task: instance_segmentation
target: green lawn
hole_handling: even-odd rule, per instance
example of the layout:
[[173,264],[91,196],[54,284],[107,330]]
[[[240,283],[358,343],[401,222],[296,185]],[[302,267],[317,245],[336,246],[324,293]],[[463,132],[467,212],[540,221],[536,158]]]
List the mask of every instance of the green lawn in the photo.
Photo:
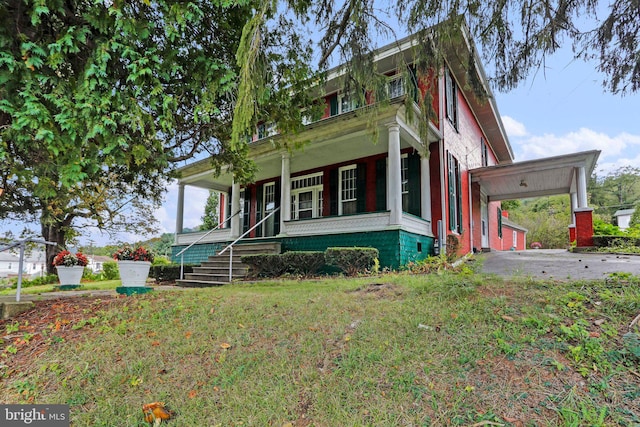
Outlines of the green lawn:
[[177,412],[170,426],[441,426],[454,425],[555,426],[640,425],[640,337],[637,324],[629,330],[629,324],[640,312],[640,278],[624,276],[605,282],[508,281],[492,276],[447,273],[428,275],[392,274],[365,278],[267,282],[198,290],[165,291],[114,300],[111,306],[100,300],[76,311],[76,317],[63,313],[31,335],[42,334],[43,350],[36,354],[23,335],[34,329],[20,321],[0,323],[0,335],[10,336],[0,346],[0,402],[70,403],[73,426],[144,426],[141,405],[161,400]]
[[[114,289],[121,284],[120,280],[108,280],[110,281],[82,282],[82,290],[101,290]],[[21,288],[21,294],[27,294],[32,295],[56,291],[56,285],[43,285],[24,287]],[[0,289],[0,295],[16,295],[16,289]]]

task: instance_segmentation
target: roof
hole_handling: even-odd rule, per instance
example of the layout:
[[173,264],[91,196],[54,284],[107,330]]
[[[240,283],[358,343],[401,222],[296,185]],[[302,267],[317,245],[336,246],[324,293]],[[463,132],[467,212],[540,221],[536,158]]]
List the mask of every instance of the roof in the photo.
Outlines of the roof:
[[515,223],[504,217],[502,219],[502,225],[507,227],[525,232],[525,234],[529,230],[520,225]]
[[622,209],[624,210],[619,210],[614,213],[613,216],[618,217],[618,216],[633,215],[633,214],[635,211],[635,209]]
[[587,177],[591,175],[600,153],[599,149],[576,153],[508,164],[471,169],[472,181],[480,183],[483,191],[491,201],[504,200],[509,200],[560,194],[568,194],[575,191],[575,167],[584,167]]

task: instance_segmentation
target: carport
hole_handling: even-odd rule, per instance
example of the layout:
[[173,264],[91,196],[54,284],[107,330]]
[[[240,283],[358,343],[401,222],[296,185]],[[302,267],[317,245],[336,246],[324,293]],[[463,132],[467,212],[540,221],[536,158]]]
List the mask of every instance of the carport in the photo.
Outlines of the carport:
[[488,202],[528,198],[560,194],[570,194],[573,223],[569,225],[570,241],[576,241],[578,247],[593,246],[593,237],[592,208],[587,207],[587,177],[591,175],[600,154],[600,150],[591,150],[577,153],[508,164],[478,168],[470,170],[472,183],[479,185],[481,197]]

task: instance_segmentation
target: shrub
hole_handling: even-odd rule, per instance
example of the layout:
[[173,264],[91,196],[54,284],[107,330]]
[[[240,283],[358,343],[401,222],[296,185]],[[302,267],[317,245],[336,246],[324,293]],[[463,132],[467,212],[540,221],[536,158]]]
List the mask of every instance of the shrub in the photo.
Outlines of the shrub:
[[[23,280],[21,286],[23,288],[34,286],[46,285],[51,284],[58,284],[58,276],[55,274],[48,274],[41,277],[38,277],[31,280]],[[16,277],[12,283],[11,288],[16,289],[17,287],[17,279]]]
[[374,267],[379,256],[379,252],[376,248],[356,247],[349,248],[343,247],[328,248],[325,252],[325,259],[327,264],[338,267],[348,275],[352,276],[359,273],[363,273]]
[[163,256],[156,256],[153,261],[152,264],[154,266],[167,266],[172,265],[172,263],[167,257]]
[[[174,281],[180,279],[180,271],[181,267],[180,264],[171,264],[167,265],[152,265],[150,269],[150,277],[155,278],[156,282],[167,282]],[[183,270],[184,274],[193,272],[193,265],[185,265]]]
[[103,263],[103,268],[102,266],[104,278],[107,280],[115,280],[119,278],[119,272],[117,262],[113,261],[107,261]]
[[255,254],[253,255],[244,255],[240,258],[242,263],[249,265],[250,269],[250,275],[254,277],[277,277],[286,272],[286,267],[281,254]]
[[287,271],[295,274],[299,274],[305,276],[315,275],[325,264],[325,259],[324,252],[318,251],[292,251],[282,254],[282,260]]
[[615,235],[594,235],[593,237],[594,245],[597,247],[621,247],[640,246],[640,239],[636,237]]

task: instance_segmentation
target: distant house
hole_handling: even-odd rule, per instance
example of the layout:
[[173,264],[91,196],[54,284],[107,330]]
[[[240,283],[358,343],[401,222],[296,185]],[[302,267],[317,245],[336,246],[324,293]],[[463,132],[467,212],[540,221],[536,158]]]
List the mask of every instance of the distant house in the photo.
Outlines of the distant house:
[[619,228],[622,230],[629,228],[629,224],[632,216],[636,209],[625,209],[623,210],[619,210],[615,212],[613,216],[616,218],[616,222]]
[[[600,151],[590,151],[515,163],[512,149],[478,57],[472,70],[459,60],[477,54],[467,29],[463,26],[461,44],[451,47],[441,68],[419,76],[412,62],[415,50],[424,48],[412,36],[375,51],[376,68],[387,76],[387,90],[379,95],[388,102],[380,103],[374,119],[364,114],[368,105],[358,105],[352,92],[345,88],[342,67],[329,71],[321,101],[325,104],[324,116],[307,124],[297,138],[307,142],[303,150],[291,152],[274,142],[281,138],[276,127],[260,125],[250,140],[248,156],[254,161],[257,169],[254,182],[245,184],[235,181],[232,167],[223,167],[218,174],[208,158],[180,168],[176,223],[176,239],[172,249],[173,259],[179,262],[178,252],[188,249],[184,254],[184,262],[200,263],[246,233],[242,242],[277,242],[283,251],[321,251],[332,246],[366,246],[379,248],[381,266],[396,269],[408,263],[446,250],[447,240],[454,238],[460,243],[460,254],[484,250],[525,249],[526,230],[502,217],[501,201],[555,194],[570,194],[574,223],[570,226],[579,246],[592,246],[592,209],[587,207],[586,177],[590,176]],[[224,226],[214,232],[186,233],[183,227],[185,203],[185,185],[220,192],[219,222]],[[424,123],[417,121],[418,103],[407,107],[405,101],[410,85],[418,85],[415,91],[420,97],[430,93],[436,115]],[[472,86],[473,78],[482,83],[486,96],[478,97]],[[367,93],[366,100],[369,104],[377,103],[375,95]],[[373,126],[379,139],[374,144],[371,133]]]
[[[46,273],[45,257],[44,252],[39,251],[35,251],[30,253],[26,252],[23,264],[23,275],[30,278],[40,276]],[[0,252],[0,278],[18,276],[19,272],[19,256],[17,252],[11,251]]]
[[508,211],[502,211],[501,230],[501,234],[502,250],[524,250],[527,248],[526,239],[528,230],[525,228],[515,223],[508,219]]
[[106,256],[88,255],[87,257],[89,262],[87,266],[94,273],[98,273],[103,270],[103,266],[105,262],[114,261],[112,257]]

